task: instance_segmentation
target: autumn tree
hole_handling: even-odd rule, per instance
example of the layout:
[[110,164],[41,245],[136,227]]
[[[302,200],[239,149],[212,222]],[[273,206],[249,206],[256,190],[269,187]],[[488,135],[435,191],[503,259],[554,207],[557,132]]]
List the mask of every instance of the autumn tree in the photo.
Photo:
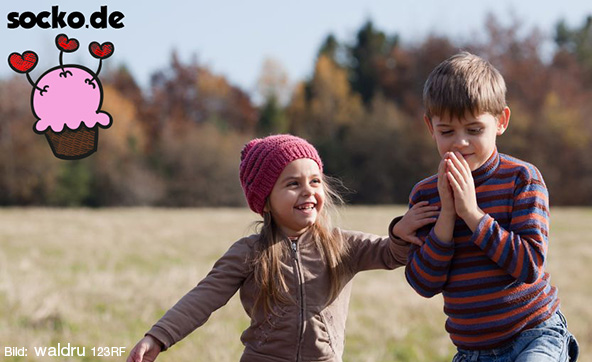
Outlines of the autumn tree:
[[259,79],[257,83],[257,88],[258,94],[262,101],[259,114],[259,119],[256,126],[257,134],[264,136],[269,134],[284,133],[288,131],[288,120],[285,111],[285,107],[288,103],[291,91],[290,86],[289,79],[286,71],[279,61],[269,58],[264,61]]
[[19,76],[0,81],[0,191],[0,205],[39,205],[46,204],[56,187],[56,178],[59,173],[61,161],[54,157],[44,136],[33,132],[33,125],[36,120],[32,113],[30,104],[31,86]]
[[152,97],[147,103],[154,112],[152,117],[157,125],[152,150],[149,155],[153,169],[164,184],[163,194],[157,204],[172,206],[239,205],[243,200],[237,181],[238,163],[241,146],[254,134],[258,115],[257,110],[246,93],[228,82],[224,77],[215,74],[205,67],[199,65],[195,60],[188,64],[182,63],[174,53],[170,67],[157,73],[153,77],[151,91]]

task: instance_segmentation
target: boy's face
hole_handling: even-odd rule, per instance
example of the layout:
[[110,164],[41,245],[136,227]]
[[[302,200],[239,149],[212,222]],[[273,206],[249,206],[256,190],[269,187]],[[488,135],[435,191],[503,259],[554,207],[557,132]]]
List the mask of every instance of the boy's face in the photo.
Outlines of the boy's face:
[[434,116],[431,120],[425,116],[424,119],[433,138],[436,142],[439,153],[442,157],[448,152],[459,152],[465,159],[473,172],[487,161],[494,151],[496,143],[496,137],[504,132],[508,125],[510,116],[510,111],[507,106],[500,115],[496,117],[488,113],[482,113],[476,117],[467,112],[464,118],[451,117],[447,115],[442,117]]

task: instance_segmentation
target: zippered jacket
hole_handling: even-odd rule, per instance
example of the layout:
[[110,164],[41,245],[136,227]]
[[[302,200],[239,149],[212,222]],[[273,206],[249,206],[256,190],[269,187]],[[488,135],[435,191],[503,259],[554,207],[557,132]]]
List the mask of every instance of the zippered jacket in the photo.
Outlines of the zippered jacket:
[[253,235],[238,240],[215,264],[209,274],[162,317],[147,333],[161,342],[165,350],[205,323],[213,312],[224,305],[239,289],[242,305],[251,319],[250,326],[242,333],[241,340],[245,347],[240,362],[333,361],[342,361],[345,327],[351,291],[351,281],[355,274],[361,271],[375,269],[394,269],[406,263],[409,244],[399,239],[352,231],[338,230],[347,246],[348,254],[343,258],[347,271],[342,277],[342,289],[336,300],[328,300],[330,282],[327,265],[321,257],[312,239],[312,233],[306,232],[297,241],[285,240],[290,246],[291,251],[282,262],[282,269],[294,304],[276,304],[272,306],[273,313],[264,313],[261,303],[254,308],[259,289],[255,280],[251,261],[259,235]]

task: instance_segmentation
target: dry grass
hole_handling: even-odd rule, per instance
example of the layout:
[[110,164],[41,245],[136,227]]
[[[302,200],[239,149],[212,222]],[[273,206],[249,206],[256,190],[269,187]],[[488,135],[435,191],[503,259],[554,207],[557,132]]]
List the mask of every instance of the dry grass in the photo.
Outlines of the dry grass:
[[[136,209],[0,209],[0,355],[2,361],[95,361],[124,360],[124,358],[91,357],[92,346],[124,346],[128,351],[143,334],[165,311],[206,274],[213,263],[236,239],[251,232],[250,224],[257,217],[245,209]],[[362,273],[356,278],[348,322],[345,361],[450,361],[454,350],[443,328],[442,298],[422,299],[407,286],[401,269],[392,272],[380,271]],[[592,347],[592,309],[587,303],[592,297],[592,245],[589,241],[592,209],[552,209],[552,229],[548,268],[554,284],[559,287],[563,310],[570,323],[570,328],[580,341],[584,358]],[[249,323],[236,295],[228,305],[214,314],[208,323],[160,357],[157,361],[238,361],[242,348],[238,337]],[[390,219],[404,211],[402,207],[347,207],[341,223],[344,227],[383,234]],[[33,346],[55,346],[59,343],[86,347],[86,357],[35,358]],[[28,358],[4,357],[4,346],[24,347],[28,349]]]

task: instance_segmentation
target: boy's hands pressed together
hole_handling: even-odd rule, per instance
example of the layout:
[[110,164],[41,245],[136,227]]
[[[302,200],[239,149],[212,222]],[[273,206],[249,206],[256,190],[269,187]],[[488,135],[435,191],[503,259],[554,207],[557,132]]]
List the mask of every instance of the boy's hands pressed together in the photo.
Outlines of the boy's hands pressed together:
[[454,214],[456,213],[455,209],[453,193],[449,182],[447,176],[446,178],[447,166],[446,159],[443,159],[440,163],[438,169],[438,181],[437,185],[441,203],[441,210],[446,214]]
[[438,214],[438,206],[430,206],[428,201],[421,201],[411,207],[405,214],[402,219],[395,224],[393,228],[392,233],[399,238],[408,242],[421,246],[424,242],[415,235],[418,229],[426,225],[436,222]]
[[453,191],[446,175],[447,169],[446,159],[444,159],[439,163],[437,184],[441,205],[440,213],[434,227],[434,231],[439,240],[445,243],[451,243],[452,241],[453,234],[456,217],[456,212],[455,208]]
[[475,187],[474,182],[470,168],[463,156],[458,152],[450,152],[445,155],[444,161],[446,162],[446,178],[451,187],[453,195],[455,212],[459,217],[463,219],[469,228],[473,231],[475,231],[481,219],[485,214],[479,207],[477,203]]

